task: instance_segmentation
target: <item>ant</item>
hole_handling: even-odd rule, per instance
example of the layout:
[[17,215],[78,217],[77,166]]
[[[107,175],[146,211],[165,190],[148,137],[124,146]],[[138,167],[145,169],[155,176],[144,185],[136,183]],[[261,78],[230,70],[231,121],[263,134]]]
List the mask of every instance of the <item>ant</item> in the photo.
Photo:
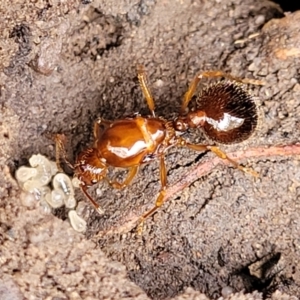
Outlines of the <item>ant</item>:
[[[258,80],[246,79],[241,79],[220,71],[208,71],[202,72],[195,76],[183,98],[179,115],[173,119],[167,120],[155,114],[155,104],[147,83],[145,68],[139,64],[137,70],[140,87],[148,105],[151,115],[143,116],[139,114],[114,121],[109,121],[99,118],[94,124],[93,132],[95,140],[93,147],[87,148],[78,155],[74,165],[67,160],[63,134],[55,135],[56,145],[56,159],[59,167],[60,154],[69,166],[74,170],[74,176],[79,179],[81,189],[99,214],[103,214],[103,210],[88,193],[87,188],[105,179],[113,188],[120,189],[127,187],[137,174],[140,166],[153,161],[159,159],[161,188],[154,206],[140,217],[141,223],[158,209],[164,202],[167,184],[167,176],[165,158],[167,151],[173,146],[185,147],[198,151],[211,151],[221,158],[227,160],[235,167],[247,173],[257,176],[256,172],[240,165],[229,157],[215,145],[193,144],[182,138],[182,134],[191,128],[201,128],[209,139],[216,143],[227,144],[240,142],[249,138],[256,129],[258,120],[257,107],[251,95],[243,89],[242,83],[263,85],[264,83]],[[208,86],[201,91],[197,98],[195,107],[186,112],[188,106],[196,91],[198,85],[202,78],[225,78],[227,81],[219,81]],[[108,167],[128,168],[128,172],[123,182],[107,178]]]

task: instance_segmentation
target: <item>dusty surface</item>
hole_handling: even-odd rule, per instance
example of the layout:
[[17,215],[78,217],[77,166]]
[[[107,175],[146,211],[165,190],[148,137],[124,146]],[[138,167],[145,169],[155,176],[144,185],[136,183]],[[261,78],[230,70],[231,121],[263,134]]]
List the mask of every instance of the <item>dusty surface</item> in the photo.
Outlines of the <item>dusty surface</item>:
[[[260,173],[258,181],[232,168],[219,166],[168,201],[161,210],[146,222],[142,236],[138,236],[125,217],[139,214],[146,204],[151,205],[159,188],[158,167],[155,163],[142,168],[137,180],[125,191],[115,191],[101,183],[93,193],[105,210],[105,217],[100,217],[87,207],[86,215],[89,225],[88,237],[117,225],[123,232],[90,239],[71,230],[67,221],[52,215],[43,215],[38,206],[27,207],[18,187],[10,175],[34,153],[41,153],[54,159],[53,143],[42,135],[45,131],[66,133],[71,143],[70,155],[74,156],[92,139],[92,121],[100,116],[111,120],[136,111],[148,113],[137,82],[135,67],[137,63],[145,64],[157,106],[156,113],[169,118],[176,113],[188,83],[198,70],[221,69],[237,76],[261,79],[267,83],[264,87],[249,87],[258,98],[262,119],[258,134],[246,144],[221,148],[230,151],[249,147],[294,144],[299,142],[300,88],[299,59],[300,55],[299,12],[284,16],[272,2],[257,0],[196,1],[180,0],[152,1],[99,1],[78,3],[78,1],[51,2],[35,1],[25,5],[17,0],[12,3],[8,1],[0,1],[0,102],[0,162],[1,166],[0,187],[0,291],[1,299],[171,299],[208,299],[214,299],[232,292],[239,293],[228,299],[296,299],[300,297],[300,220],[300,179],[299,156],[273,156],[243,161]],[[195,164],[210,157],[182,149],[173,149],[167,157],[169,183],[174,183]],[[192,140],[204,138],[198,133],[190,136]],[[77,199],[84,199],[79,191]]]

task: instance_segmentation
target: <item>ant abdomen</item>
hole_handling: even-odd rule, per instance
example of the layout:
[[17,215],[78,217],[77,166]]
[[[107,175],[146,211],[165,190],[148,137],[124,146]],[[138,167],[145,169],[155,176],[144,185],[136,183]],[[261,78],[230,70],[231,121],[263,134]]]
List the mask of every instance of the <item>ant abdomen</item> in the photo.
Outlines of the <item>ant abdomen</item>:
[[204,124],[202,126],[205,134],[213,141],[224,144],[228,144],[241,142],[249,138],[254,132],[258,123],[258,114],[256,104],[252,96],[237,82],[226,81],[222,81],[212,84],[201,91],[197,98],[194,111],[203,111],[206,115]]

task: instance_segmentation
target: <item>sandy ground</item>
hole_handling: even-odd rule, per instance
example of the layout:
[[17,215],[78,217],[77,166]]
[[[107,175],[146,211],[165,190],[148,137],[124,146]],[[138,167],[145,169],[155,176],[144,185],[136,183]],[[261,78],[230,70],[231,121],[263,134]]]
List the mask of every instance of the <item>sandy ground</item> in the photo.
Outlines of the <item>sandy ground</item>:
[[[3,0],[0,4],[0,168],[0,299],[215,299],[228,295],[228,299],[300,299],[300,220],[300,170],[299,166],[300,98],[300,34],[299,30],[300,12],[285,15],[273,2],[258,0],[179,0],[103,1],[33,1]],[[92,123],[98,117],[113,120],[138,111],[147,115],[148,110],[138,85],[136,74],[136,63],[145,64],[153,95],[156,101],[156,113],[170,119],[176,114],[188,84],[199,70],[220,69],[238,76],[265,80],[266,86],[248,86],[256,98],[261,116],[259,129],[254,137],[245,143],[221,148],[227,152],[244,151],[240,158],[243,163],[259,172],[260,176],[256,179],[237,170],[220,164],[190,181],[188,187],[173,195],[155,215],[147,220],[142,235],[137,234],[134,222],[144,209],[152,205],[159,188],[158,163],[153,163],[143,167],[131,186],[121,191],[113,190],[103,182],[90,191],[105,210],[105,216],[98,216],[87,204],[85,212],[88,228],[86,236],[72,230],[62,209],[46,216],[35,202],[29,201],[17,186],[12,176],[18,167],[27,163],[32,154],[41,153],[54,160],[54,144],[42,134],[48,132],[64,132],[70,141],[69,153],[72,158],[92,140]],[[184,149],[172,149],[167,157],[168,179],[171,187],[212,159],[214,155],[197,153]],[[201,132],[192,133],[186,137],[198,142],[204,138]],[[78,190],[77,199],[84,200],[83,195]]]

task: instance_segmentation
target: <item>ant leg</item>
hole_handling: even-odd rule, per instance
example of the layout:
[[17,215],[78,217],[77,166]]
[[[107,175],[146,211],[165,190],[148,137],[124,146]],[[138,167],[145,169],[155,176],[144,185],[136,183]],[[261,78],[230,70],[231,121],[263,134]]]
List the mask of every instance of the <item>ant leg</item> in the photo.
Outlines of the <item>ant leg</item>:
[[104,212],[99,205],[88,193],[87,191],[87,187],[83,185],[80,185],[80,187],[82,191],[91,203],[94,208],[100,215],[104,214]]
[[163,154],[160,159],[160,175],[161,185],[161,189],[157,198],[156,199],[155,206],[153,207],[142,215],[139,221],[138,229],[138,233],[141,233],[143,225],[144,220],[153,214],[158,208],[162,206],[165,201],[165,199],[164,201],[166,191],[167,183],[167,175],[165,162]]
[[144,96],[147,102],[149,108],[153,117],[155,117],[155,113],[154,110],[155,106],[153,97],[152,96],[149,88],[147,84],[146,73],[143,65],[138,65],[137,68],[138,78],[140,86],[142,90]]
[[186,143],[185,146],[196,151],[210,151],[212,152],[220,158],[228,161],[236,168],[255,177],[259,177],[258,173],[253,170],[254,169],[244,167],[239,164],[235,161],[227,156],[227,154],[217,147],[216,146],[202,145],[194,144],[190,143]]
[[223,77],[228,79],[234,81],[246,84],[260,85],[264,85],[265,84],[263,81],[252,79],[245,78],[245,79],[233,76],[231,74],[218,70],[214,71],[207,71],[201,72],[195,76],[191,83],[190,84],[188,89],[184,96],[180,111],[182,115],[185,111],[194,94],[201,79],[206,78],[210,78]]
[[67,158],[66,150],[65,148],[66,136],[63,134],[56,134],[54,135],[56,158],[56,162],[59,172],[63,172],[63,170],[60,163],[60,157],[62,157],[68,166],[72,169],[74,169],[74,167],[69,161]]
[[102,124],[104,128],[106,128],[113,122],[105,120],[104,120],[101,118],[98,119],[98,120],[94,122],[93,130],[93,134],[96,141],[97,140],[100,138],[103,131]]
[[113,188],[118,189],[122,189],[130,184],[130,183],[136,175],[138,171],[139,167],[137,166],[135,166],[130,168],[127,175],[125,179],[122,183],[115,180],[109,180],[107,179],[108,182]]

